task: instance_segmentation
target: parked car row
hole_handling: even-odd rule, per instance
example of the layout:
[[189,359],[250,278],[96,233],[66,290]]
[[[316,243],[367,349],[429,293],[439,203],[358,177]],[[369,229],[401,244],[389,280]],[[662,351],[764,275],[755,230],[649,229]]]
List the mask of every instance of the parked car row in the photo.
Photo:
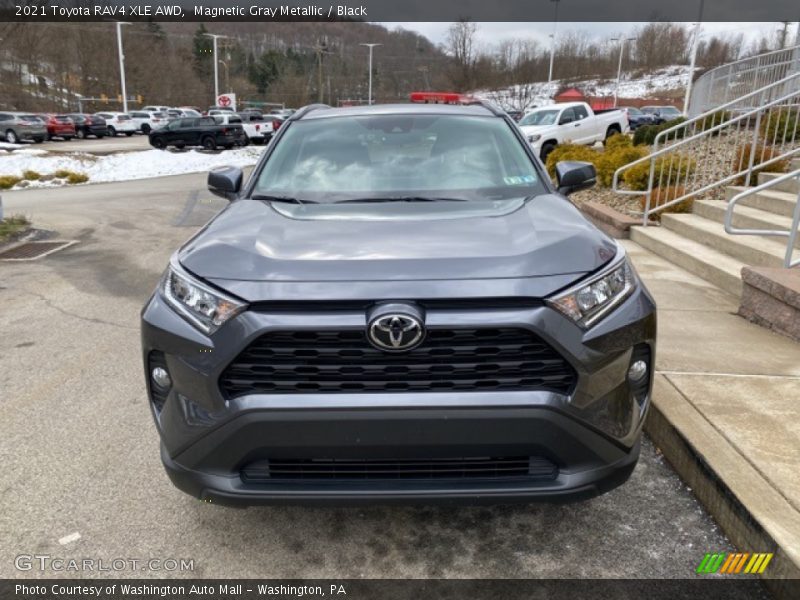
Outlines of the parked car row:
[[[226,125],[237,126],[243,131],[245,143],[266,144],[284,120],[293,113],[293,109],[278,109],[266,114],[257,109],[247,109],[237,112],[225,107],[211,107],[202,113],[199,108],[186,106],[176,107],[150,105],[127,113],[118,111],[104,111],[91,114],[87,113],[30,113],[14,111],[0,112],[0,139],[15,144],[24,141],[42,142],[55,139],[69,140],[124,135],[130,137],[137,133],[149,135],[177,121],[182,122],[174,127],[184,129],[183,119],[201,119],[211,117],[215,125]],[[215,139],[215,146],[228,147],[229,139]],[[158,140],[175,138],[171,135],[154,138]],[[198,137],[191,145],[204,145]],[[238,137],[232,144],[242,145]],[[189,145],[187,140],[177,142]]]

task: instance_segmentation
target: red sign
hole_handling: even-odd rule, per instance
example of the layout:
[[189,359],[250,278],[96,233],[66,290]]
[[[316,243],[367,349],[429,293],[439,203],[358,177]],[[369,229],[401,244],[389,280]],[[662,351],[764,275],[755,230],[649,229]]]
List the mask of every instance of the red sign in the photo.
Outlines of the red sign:
[[219,105],[223,107],[227,107],[231,105],[231,98],[226,95],[220,95],[218,101],[219,101]]
[[473,98],[467,95],[450,92],[412,92],[409,97],[411,102],[417,103],[456,104],[468,104],[472,102]]

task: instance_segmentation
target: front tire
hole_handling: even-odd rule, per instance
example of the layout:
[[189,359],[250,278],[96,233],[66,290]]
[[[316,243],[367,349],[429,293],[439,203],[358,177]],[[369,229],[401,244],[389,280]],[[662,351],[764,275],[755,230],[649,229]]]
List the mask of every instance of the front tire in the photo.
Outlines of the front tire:
[[150,143],[154,148],[162,150],[166,148],[166,144],[164,140],[161,138],[155,138],[150,141]]
[[6,142],[13,144],[15,144],[19,142],[19,140],[17,134],[12,130],[10,129],[6,131],[5,136]]
[[117,133],[114,127],[109,126],[107,130],[110,137],[116,137]]
[[76,135],[78,139],[82,140],[86,138],[86,135],[85,130],[81,129],[79,129],[76,131]]

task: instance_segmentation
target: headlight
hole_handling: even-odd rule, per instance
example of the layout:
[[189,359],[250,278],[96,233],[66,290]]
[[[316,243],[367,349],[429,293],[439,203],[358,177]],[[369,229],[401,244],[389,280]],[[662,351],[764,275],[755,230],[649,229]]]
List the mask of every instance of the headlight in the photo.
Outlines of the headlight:
[[244,310],[247,304],[224,294],[196,280],[174,263],[171,264],[162,281],[161,290],[166,301],[182,316],[206,334],[212,334],[223,324]]
[[632,293],[636,286],[636,278],[626,257],[621,261],[616,261],[614,266],[600,274],[577,285],[547,300],[550,305],[570,318],[583,328],[588,328],[597,322]]
[[541,135],[539,134],[533,134],[528,136],[528,141],[531,143],[533,143],[537,141],[541,138]]

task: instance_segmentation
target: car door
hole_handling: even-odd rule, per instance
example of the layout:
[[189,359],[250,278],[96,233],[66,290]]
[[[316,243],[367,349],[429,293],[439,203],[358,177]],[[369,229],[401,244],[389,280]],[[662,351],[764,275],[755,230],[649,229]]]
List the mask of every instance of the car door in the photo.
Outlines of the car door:
[[182,133],[180,130],[181,121],[175,120],[168,123],[167,126],[162,129],[165,140],[168,145],[172,145],[182,143]]
[[596,118],[590,118],[587,108],[582,105],[573,106],[573,113],[575,117],[574,128],[578,133],[575,142],[583,144],[590,144],[599,139],[598,123]]
[[558,123],[562,131],[562,143],[580,143],[579,140],[581,133],[580,128],[581,124],[576,121],[576,116],[573,107],[569,107],[564,109],[559,117],[559,121]]

